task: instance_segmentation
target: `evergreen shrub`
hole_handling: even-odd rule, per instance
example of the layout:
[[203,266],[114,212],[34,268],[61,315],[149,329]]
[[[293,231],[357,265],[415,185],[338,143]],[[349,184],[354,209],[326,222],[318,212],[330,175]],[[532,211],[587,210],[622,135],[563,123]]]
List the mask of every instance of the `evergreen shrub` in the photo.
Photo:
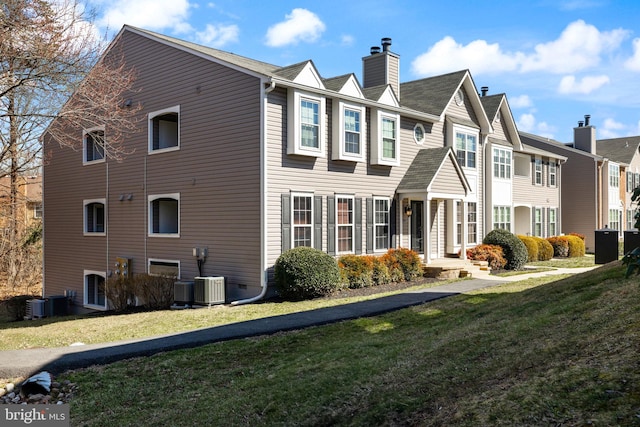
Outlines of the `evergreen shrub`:
[[277,260],[274,266],[274,278],[277,291],[282,298],[293,300],[299,300],[310,299],[327,295],[338,289],[341,283],[340,271],[336,260],[331,256],[317,249],[306,247],[298,247],[283,252]]
[[483,240],[482,244],[489,244],[498,245],[502,247],[507,263],[504,269],[513,270],[518,270],[522,268],[527,261],[528,255],[527,249],[523,242],[516,236],[507,230],[499,229],[494,229],[487,234]]

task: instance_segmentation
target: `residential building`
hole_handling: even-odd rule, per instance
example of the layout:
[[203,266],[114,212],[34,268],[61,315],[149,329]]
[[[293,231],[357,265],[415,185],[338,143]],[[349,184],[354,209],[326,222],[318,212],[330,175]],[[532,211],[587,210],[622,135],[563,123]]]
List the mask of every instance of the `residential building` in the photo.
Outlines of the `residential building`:
[[[185,281],[199,275],[225,277],[227,302],[252,302],[269,294],[274,264],[281,252],[297,246],[312,246],[337,257],[343,254],[384,254],[389,248],[408,247],[420,253],[426,263],[446,256],[466,257],[466,248],[475,246],[494,225],[514,230],[519,222],[510,221],[516,202],[513,158],[536,154],[522,146],[505,95],[482,100],[468,70],[404,83],[399,80],[400,56],[391,50],[391,39],[384,39],[364,57],[362,82],[353,74],[323,79],[312,60],[281,67],[125,25],[105,54],[118,54],[139,73],[130,103],[143,105],[144,124],[139,134],[126,141],[132,153],[121,161],[112,161],[99,140],[109,140],[109,129],[74,129],[84,144],[81,153],[45,141],[50,158],[44,169],[46,215],[45,220],[44,295],[76,292],[78,307],[101,310],[108,308],[103,283],[114,274],[116,260],[126,259],[132,273],[171,274]],[[534,206],[515,212],[526,217],[533,227]],[[204,250],[207,256],[203,264],[196,259]],[[526,191],[540,190],[532,183]]]
[[[19,227],[27,228],[36,222],[41,220],[43,212],[42,207],[42,179],[41,175],[19,175],[17,182],[17,218]],[[11,184],[9,176],[0,177],[0,229],[4,230],[9,227],[10,215],[10,192]]]

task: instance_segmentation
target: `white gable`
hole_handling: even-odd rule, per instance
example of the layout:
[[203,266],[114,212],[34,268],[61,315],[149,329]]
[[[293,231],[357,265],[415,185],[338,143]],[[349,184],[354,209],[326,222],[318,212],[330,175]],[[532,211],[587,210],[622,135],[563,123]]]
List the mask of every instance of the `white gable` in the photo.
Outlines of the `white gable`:
[[339,93],[350,96],[358,98],[364,98],[364,96],[357,81],[353,75],[352,75],[342,87],[339,92]]
[[293,81],[300,84],[320,89],[325,89],[324,85],[320,77],[313,66],[311,61],[308,61],[305,65],[301,72],[297,75]]
[[378,102],[382,104],[388,105],[390,106],[399,107],[399,104],[390,86],[387,86],[387,87],[383,93],[379,98],[377,101]]

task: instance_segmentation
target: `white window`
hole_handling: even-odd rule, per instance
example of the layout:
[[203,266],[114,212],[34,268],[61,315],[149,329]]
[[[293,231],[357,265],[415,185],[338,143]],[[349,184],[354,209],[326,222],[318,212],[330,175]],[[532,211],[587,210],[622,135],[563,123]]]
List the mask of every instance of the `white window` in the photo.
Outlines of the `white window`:
[[399,115],[384,112],[379,110],[374,111],[371,126],[371,160],[372,164],[392,166],[398,166],[400,163],[399,126],[400,120]]
[[149,153],[175,150],[179,149],[180,143],[180,122],[179,118],[180,114],[180,106],[175,106],[166,109],[149,113],[148,136],[149,134]]
[[534,177],[535,181],[534,181],[536,185],[542,185],[542,160],[538,158],[536,158],[534,162]]
[[478,228],[477,219],[477,202],[469,202],[467,205],[467,224],[468,234],[467,238],[469,243],[477,243],[477,226]]
[[42,203],[35,203],[33,207],[34,208],[34,212],[33,212],[35,220],[36,219],[41,219],[43,216],[43,208]]
[[620,176],[619,171],[619,166],[615,164],[610,164],[609,167],[609,187],[615,188],[619,188],[619,180]]
[[99,127],[86,130],[83,133],[83,164],[104,162],[105,158],[105,137],[104,128]]
[[548,221],[548,235],[549,237],[558,235],[557,234],[557,209],[552,207],[549,211],[548,216],[549,214]]
[[534,226],[533,235],[538,237],[542,237],[542,209],[540,208],[535,208],[534,211]]
[[91,308],[103,310],[107,309],[107,303],[105,291],[105,280],[106,276],[105,272],[85,270],[84,273],[84,291],[83,304]]
[[634,210],[630,209],[627,209],[626,214],[626,230],[630,230],[634,228],[635,222],[634,214]]
[[457,245],[461,245],[462,241],[462,219],[463,215],[462,202],[458,201],[456,201],[456,243]]
[[462,167],[471,168],[476,168],[477,137],[475,134],[471,134],[460,131],[456,131],[455,138],[455,148],[458,162]]
[[508,206],[494,206],[493,215],[493,229],[503,229],[511,231],[511,208]]
[[156,259],[150,258],[148,261],[148,274],[157,276],[161,276],[174,277],[178,279],[180,278],[180,261],[176,260]]
[[338,107],[334,109],[333,118],[334,122],[333,131],[333,147],[332,156],[333,160],[364,161],[364,151],[363,146],[365,141],[364,132],[365,108],[361,106],[346,104],[340,101],[334,104]]
[[349,253],[353,252],[354,236],[354,198],[351,196],[336,196],[337,242],[337,249],[338,253]]
[[180,198],[179,193],[172,193],[174,194],[154,195],[148,196],[149,208],[149,236],[179,237],[180,229]]
[[91,200],[84,200],[83,204],[84,210],[83,217],[84,215],[84,235],[105,235],[106,229],[105,213],[106,199],[93,199]]
[[385,198],[374,198],[374,250],[387,250],[389,247],[389,231],[390,217],[389,210],[390,208],[389,203],[389,199]]
[[293,201],[292,206],[292,216],[293,222],[292,226],[293,230],[292,235],[293,242],[292,247],[306,246],[307,247],[313,247],[313,198],[311,195],[301,194],[293,194],[292,197]]
[[325,157],[325,116],[326,102],[325,98],[316,95],[290,90],[288,101],[288,136],[287,153],[292,154],[319,157]]
[[555,162],[551,161],[549,164],[549,186],[553,187],[557,186],[557,165]]
[[619,210],[615,209],[609,209],[609,221],[608,226],[610,229],[617,230],[621,231],[620,216],[621,212]]
[[499,148],[493,148],[494,173],[494,177],[498,178],[507,179],[511,179],[511,170],[512,164],[511,155],[511,151],[505,149]]
[[414,141],[419,145],[423,145],[425,140],[425,130],[424,126],[420,123],[417,123],[414,127]]

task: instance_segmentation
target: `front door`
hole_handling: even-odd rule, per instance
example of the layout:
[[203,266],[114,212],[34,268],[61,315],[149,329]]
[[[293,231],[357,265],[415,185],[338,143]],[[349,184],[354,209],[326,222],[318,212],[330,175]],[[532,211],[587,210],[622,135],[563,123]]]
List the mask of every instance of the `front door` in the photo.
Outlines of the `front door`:
[[424,254],[424,232],[423,228],[424,214],[424,205],[423,201],[411,201],[411,211],[412,211],[410,223],[411,227],[411,249],[420,254]]

